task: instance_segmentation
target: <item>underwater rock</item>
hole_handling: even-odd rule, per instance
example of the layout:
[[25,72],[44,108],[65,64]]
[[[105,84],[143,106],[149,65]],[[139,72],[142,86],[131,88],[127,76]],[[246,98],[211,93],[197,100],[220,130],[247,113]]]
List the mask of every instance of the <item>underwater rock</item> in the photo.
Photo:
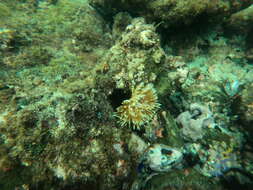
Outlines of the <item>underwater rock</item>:
[[227,82],[224,87],[224,90],[227,95],[231,97],[235,97],[240,91],[242,89],[240,88],[241,86],[240,82],[237,80],[235,80],[231,82]]
[[219,0],[215,1],[203,0],[158,0],[151,1],[145,0],[128,0],[124,1],[112,0],[89,0],[89,3],[94,7],[102,14],[106,16],[116,15],[115,14],[121,11],[126,11],[134,15],[142,16],[146,18],[150,22],[156,22],[166,28],[172,25],[188,24],[193,22],[198,16],[205,15],[208,17],[216,19],[229,15],[236,10],[238,10],[248,5],[252,2],[250,0],[240,1],[227,1]]
[[[232,169],[239,167],[244,158],[239,154],[243,151],[241,144],[245,143],[242,138],[232,135],[237,129],[252,128],[252,88],[253,70],[245,59],[252,60],[252,52],[248,50],[248,54],[245,58],[244,34],[230,37],[225,34],[222,22],[234,12],[235,25],[240,26],[238,15],[249,9],[247,7],[253,0],[193,0],[89,0],[92,6],[88,5],[88,0],[13,0],[0,2],[1,27],[0,32],[0,189],[64,189],[129,190],[133,180],[139,189],[151,190],[172,189],[207,189],[218,181],[209,177],[223,176]],[[137,121],[122,117],[122,124],[130,122],[139,125],[145,124],[145,130],[135,130],[139,137],[126,127],[120,127],[115,117],[116,110],[121,110],[125,115],[137,117]],[[246,170],[252,174],[252,153],[248,158]],[[182,30],[181,26],[190,24],[194,30]],[[178,123],[184,128],[176,124],[175,118],[178,114]],[[248,134],[240,132],[241,137]],[[214,119],[220,126],[215,126]],[[207,19],[212,22],[206,24]],[[204,20],[206,26],[201,25]],[[184,145],[187,140],[189,146]]]
[[227,175],[234,176],[240,172],[242,168],[241,162],[242,160],[241,153],[241,149],[245,140],[240,132],[219,131],[213,132],[211,130],[212,135],[208,133],[204,138],[206,140],[199,143],[189,143],[185,144],[184,149],[184,154],[186,158],[186,165],[190,164],[201,174],[207,177],[223,177]]
[[165,54],[160,45],[159,35],[156,33],[154,25],[146,24],[144,18],[136,18],[132,20],[131,24],[127,26],[125,30],[115,44],[102,59],[99,64],[98,69],[104,70],[104,65],[108,68],[106,72],[109,74],[109,78],[112,78],[116,84],[116,88],[123,89],[130,89],[141,83],[147,84],[154,82],[156,78],[159,73],[159,66],[164,63]]
[[134,133],[131,133],[130,140],[129,138],[128,145],[128,149],[131,155],[133,160],[137,163],[141,156],[142,156],[149,146],[149,143],[146,142],[140,137]]
[[11,47],[9,47],[11,40],[13,40],[14,36],[14,31],[11,30],[6,28],[0,28],[0,51],[6,51],[6,50]]
[[160,173],[167,172],[171,170],[176,168],[180,169],[183,159],[183,155],[181,151],[181,150],[162,144],[155,144],[151,146],[147,148],[147,149],[143,154],[140,159],[138,167],[138,176],[132,185],[131,190],[138,190],[144,188],[147,182],[148,181],[154,176],[159,174]]
[[239,168],[241,168],[240,164],[238,161],[238,157],[231,147],[227,147],[228,146],[224,143],[216,143],[210,147],[208,151],[208,155],[206,160],[201,167],[199,166],[194,167],[204,175],[208,177],[219,177],[224,175],[224,174],[232,169]]
[[156,144],[148,148],[144,154],[141,159],[142,161],[141,163],[149,167],[152,171],[157,172],[166,172],[172,169],[172,168],[179,167],[180,163],[182,162],[183,156],[183,155],[180,150],[161,144]]
[[1,18],[8,17],[11,15],[11,9],[8,5],[8,4],[0,2],[0,16]]
[[119,38],[122,34],[126,28],[131,22],[132,18],[127,12],[121,12],[117,14],[116,14],[113,19],[114,20],[112,28],[112,33],[113,37],[115,40]]
[[[124,149],[117,149],[117,145],[127,141],[128,132],[120,130],[113,126],[116,124],[111,120],[113,111],[109,103],[105,100],[106,96],[99,90],[93,90],[94,84],[91,77],[80,76],[80,72],[84,72],[85,68],[77,67],[73,62],[67,63],[64,61],[59,65],[55,64],[44,68],[30,68],[15,72],[15,76],[10,74],[1,82],[0,89],[1,104],[6,106],[0,106],[0,149],[5,148],[11,160],[16,161],[18,166],[13,169],[15,170],[22,166],[22,171],[26,173],[27,178],[29,178],[28,185],[35,185],[42,181],[45,184],[50,184],[53,178],[59,181],[58,189],[69,181],[74,182],[79,180],[89,183],[100,176],[99,179],[104,180],[103,186],[107,189],[117,189],[121,180],[126,179],[129,171],[132,166]],[[8,166],[5,157],[1,161]],[[71,65],[69,68],[67,64]]]
[[253,84],[251,83],[252,84],[247,84],[243,90],[241,94],[241,101],[238,108],[237,109],[238,114],[241,116],[241,122],[245,124],[245,128],[251,132],[252,135],[253,131],[252,127],[253,119],[253,93],[252,88],[253,90]]
[[[8,50],[3,57],[3,63],[8,66],[16,68],[24,66],[35,66],[41,64],[49,64],[52,57],[56,58],[66,50],[76,53],[76,56],[84,60],[84,62],[92,58],[94,59],[98,57],[104,49],[108,49],[112,44],[112,40],[109,27],[105,21],[92,7],[88,5],[87,1],[75,1],[61,0],[54,4],[45,3],[49,1],[42,1],[40,4],[44,6],[32,11],[29,6],[37,2],[32,0],[22,4],[21,9],[16,2],[18,8],[13,8],[15,16],[3,20],[5,21],[8,28],[0,28],[0,50]],[[64,57],[64,55],[60,55],[60,57]]]
[[177,117],[177,122],[182,126],[182,130],[181,128],[180,131],[183,137],[188,140],[195,141],[199,140],[200,139],[205,135],[205,131],[204,128],[208,127],[212,127],[215,125],[214,120],[212,116],[212,112],[210,111],[208,107],[195,103],[190,105],[190,110],[182,113]]
[[228,26],[238,31],[243,32],[245,33],[250,31],[252,29],[253,25],[253,5],[252,5],[248,7],[231,15],[228,21]]
[[253,48],[250,48],[246,50],[245,56],[247,60],[251,63],[252,63],[253,59]]
[[[220,125],[229,126],[234,119],[236,119],[236,109],[238,109],[234,105],[238,103],[242,90],[246,84],[252,83],[252,73],[253,75],[252,65],[248,64],[247,63],[243,53],[235,48],[227,42],[225,46],[223,40],[220,40],[219,45],[210,48],[210,52],[209,56],[205,58],[201,56],[188,64],[181,69],[187,70],[188,74],[186,80],[184,80],[183,84],[180,84],[182,89],[181,95],[175,100],[179,101],[184,98],[188,99],[188,102],[200,102],[204,104],[209,106],[217,123]],[[186,96],[182,96],[184,94]]]

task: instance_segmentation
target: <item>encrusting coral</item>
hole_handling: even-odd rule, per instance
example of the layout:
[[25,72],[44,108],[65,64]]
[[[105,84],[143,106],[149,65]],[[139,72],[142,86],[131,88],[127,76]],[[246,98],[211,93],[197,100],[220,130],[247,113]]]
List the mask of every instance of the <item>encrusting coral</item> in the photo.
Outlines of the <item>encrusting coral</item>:
[[98,69],[102,70],[102,71],[106,70],[110,80],[116,83],[116,88],[121,89],[130,89],[141,83],[154,83],[156,79],[160,72],[160,66],[164,64],[165,57],[165,53],[161,47],[159,35],[156,33],[154,25],[150,24],[146,24],[145,19],[141,18],[135,18],[127,27],[121,36],[103,57],[98,65]]

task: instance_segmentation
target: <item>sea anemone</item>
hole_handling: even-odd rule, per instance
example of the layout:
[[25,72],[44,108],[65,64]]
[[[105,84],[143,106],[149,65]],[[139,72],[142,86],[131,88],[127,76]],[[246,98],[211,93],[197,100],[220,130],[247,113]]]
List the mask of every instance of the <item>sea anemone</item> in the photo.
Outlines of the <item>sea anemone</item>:
[[121,126],[125,126],[127,125],[139,129],[139,127],[147,123],[152,119],[156,112],[156,111],[160,106],[156,92],[152,84],[144,85],[142,82],[141,84],[132,89],[132,91],[131,98],[122,102],[122,105],[117,108],[117,116],[119,120]]

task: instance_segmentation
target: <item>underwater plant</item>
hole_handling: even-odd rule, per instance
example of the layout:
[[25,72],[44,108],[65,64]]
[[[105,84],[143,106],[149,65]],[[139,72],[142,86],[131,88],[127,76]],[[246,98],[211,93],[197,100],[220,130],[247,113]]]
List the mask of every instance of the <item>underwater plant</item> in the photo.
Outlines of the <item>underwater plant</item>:
[[131,98],[122,102],[122,105],[117,108],[117,116],[120,120],[119,121],[121,126],[127,126],[125,125],[131,126],[132,124],[133,128],[135,128],[139,129],[140,126],[150,121],[153,117],[156,111],[160,106],[156,92],[156,91],[151,83],[145,86],[142,82],[141,84],[137,86],[138,87],[132,89],[132,93]]

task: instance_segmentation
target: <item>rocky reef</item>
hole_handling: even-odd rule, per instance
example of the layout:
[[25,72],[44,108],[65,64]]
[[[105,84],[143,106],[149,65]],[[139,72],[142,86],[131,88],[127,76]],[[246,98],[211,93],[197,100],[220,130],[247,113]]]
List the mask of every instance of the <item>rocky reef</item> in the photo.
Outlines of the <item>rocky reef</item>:
[[121,190],[212,189],[223,190],[237,188],[250,190],[253,186],[253,129],[253,70],[252,1],[222,0],[209,1],[205,0],[127,0],[123,1],[115,0],[2,0],[0,6],[0,190],[34,190],[38,189],[67,190],[93,189],[98,190]]
[[235,0],[226,1],[222,0],[211,1],[205,0],[156,0],[152,1],[146,0],[129,0],[125,1],[109,0],[89,0],[90,4],[96,8],[103,14],[109,16],[114,14],[118,12],[126,11],[134,15],[138,15],[144,17],[151,22],[157,22],[167,28],[173,25],[188,24],[192,23],[196,18],[200,17],[204,17],[207,19],[223,19],[224,16],[229,16],[235,12],[240,10],[248,6],[252,3],[250,0],[239,1]]

